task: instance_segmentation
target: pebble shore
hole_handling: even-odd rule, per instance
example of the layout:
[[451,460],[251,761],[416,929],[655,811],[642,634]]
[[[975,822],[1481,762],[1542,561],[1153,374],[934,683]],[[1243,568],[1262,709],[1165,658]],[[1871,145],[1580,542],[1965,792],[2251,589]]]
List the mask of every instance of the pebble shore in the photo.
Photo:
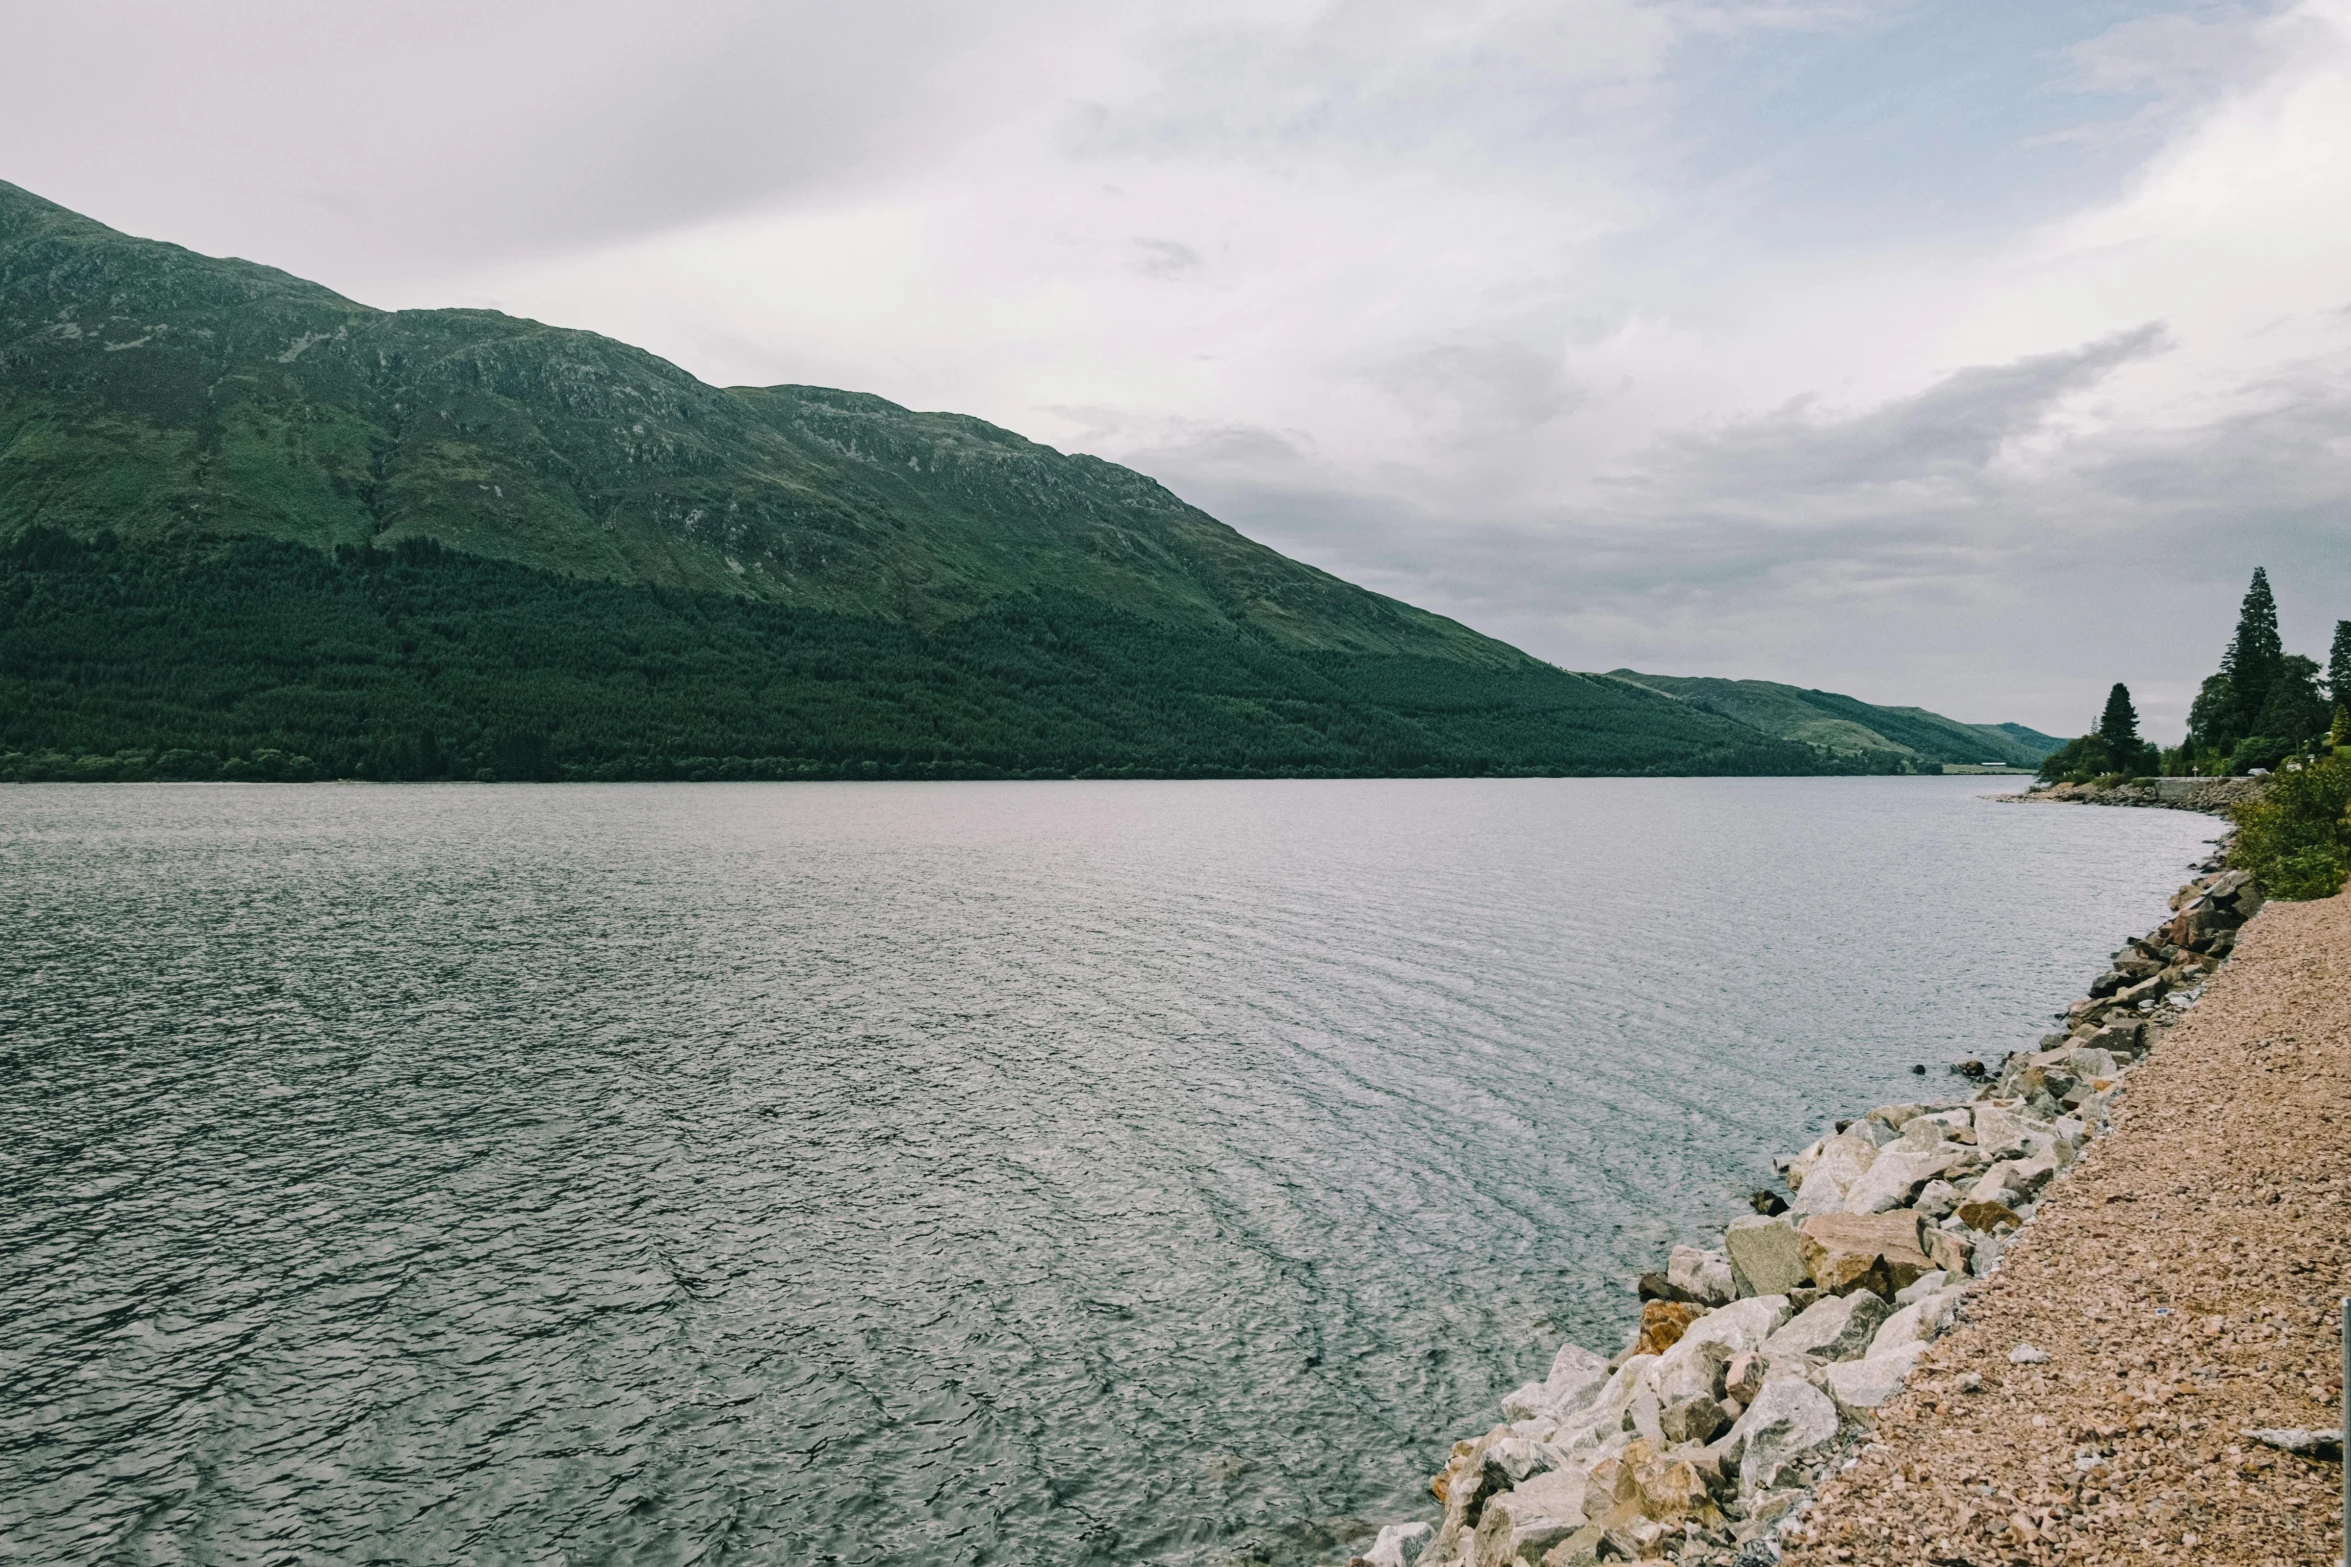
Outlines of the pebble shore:
[[[2332,1561],[2323,1497],[2340,1473],[2311,1427],[2334,1427],[2332,1292],[2341,1285],[2351,1179],[2331,1175],[2351,1128],[2351,1061],[2351,1022],[2351,904],[2291,905],[2264,916],[2262,891],[2246,874],[2210,866],[2174,898],[2171,918],[2122,950],[2037,1050],[1998,1063],[1956,1062],[1957,1094],[1874,1108],[1779,1162],[1788,1194],[1762,1190],[1712,1247],[1677,1246],[1663,1271],[1643,1277],[1636,1340],[1612,1356],[1567,1344],[1544,1377],[1504,1398],[1499,1424],[1455,1446],[1431,1485],[1443,1517],[1384,1528],[1351,1567],[1579,1567],[1614,1560],[1672,1560],[1694,1567],[1759,1567],[1778,1562]],[[2276,1497],[2285,1510],[2184,1492],[2183,1462]],[[2299,1000],[2278,1013],[2273,931],[2291,932]],[[2225,1510],[2266,1543],[2210,1553]],[[2332,1069],[2344,1121],[2298,1095]],[[2243,929],[2263,978],[2224,971]],[[2303,1169],[2288,1149],[2299,1134],[2336,1157]],[[2275,1013],[2296,1027],[2248,1035],[2237,1023]],[[2237,1376],[2224,1363],[2259,1353],[2260,1372]],[[2248,1086],[2277,1090],[2249,1111]],[[2236,1138],[2204,1129],[2244,1119]]]

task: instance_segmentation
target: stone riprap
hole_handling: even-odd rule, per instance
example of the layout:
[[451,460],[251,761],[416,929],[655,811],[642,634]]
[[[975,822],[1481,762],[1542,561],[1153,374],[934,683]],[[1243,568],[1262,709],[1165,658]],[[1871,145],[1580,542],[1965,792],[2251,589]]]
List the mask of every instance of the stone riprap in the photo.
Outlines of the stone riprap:
[[2078,803],[2113,806],[2179,809],[2225,815],[2232,807],[2259,796],[2266,780],[2252,777],[2221,778],[2144,778],[2105,783],[2064,783],[2035,787],[2024,793],[2000,798],[2033,803]]
[[1881,1411],[1933,1357],[1936,1339],[1965,1318],[1971,1284],[1995,1273],[2049,1185],[2075,1164],[2104,1127],[2129,1072],[2183,1015],[2264,900],[2246,874],[2210,867],[2172,899],[2172,917],[2124,949],[2037,1050],[2012,1055],[1994,1071],[1970,1061],[1952,1069],[1980,1085],[1966,1098],[1878,1106],[1774,1164],[1792,1194],[1785,1211],[1733,1219],[1716,1246],[1677,1245],[1663,1270],[1641,1276],[1642,1314],[1635,1340],[1611,1359],[1572,1343],[1561,1348],[1546,1378],[1515,1390],[1502,1401],[1503,1424],[1456,1444],[1431,1486],[1442,1518],[1388,1527],[1356,1563],[1377,1567],[1582,1567],[1616,1559],[1746,1567],[1777,1561],[1823,1476],[1877,1427]]

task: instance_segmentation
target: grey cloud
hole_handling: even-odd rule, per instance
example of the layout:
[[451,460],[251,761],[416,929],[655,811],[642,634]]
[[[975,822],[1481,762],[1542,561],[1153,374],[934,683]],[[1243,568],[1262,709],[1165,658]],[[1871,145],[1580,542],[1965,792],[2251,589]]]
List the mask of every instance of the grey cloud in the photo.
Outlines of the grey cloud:
[[1983,719],[2014,717],[2073,732],[2108,681],[2129,679],[2159,733],[2178,726],[2199,679],[2212,668],[2247,573],[2265,563],[2281,586],[2289,645],[2321,654],[2334,618],[2351,615],[2351,468],[2340,459],[2351,425],[2351,371],[2318,365],[2293,384],[2269,386],[2263,405],[2189,428],[2122,430],[2062,440],[2034,463],[2002,463],[2008,444],[2043,431],[2064,400],[2165,344],[2160,328],[2144,327],[2068,351],[1957,371],[1914,395],[1837,420],[1784,413],[1730,428],[1678,436],[1644,454],[1640,484],[1622,484],[1590,510],[1437,510],[1286,449],[1172,442],[1135,458],[1206,509],[1322,567],[1464,620],[1574,668],[1669,664],[1680,670],[1788,678]]
[[1645,486],[1663,485],[1669,497],[1699,491],[1782,497],[1902,483],[1964,481],[1981,474],[2010,443],[2037,430],[2056,406],[2126,364],[2164,351],[2170,339],[2161,323],[2150,323],[2071,350],[1954,372],[1919,394],[1857,416],[1825,420],[1813,417],[1809,400],[1792,404],[1771,417],[1718,430],[1678,434],[1649,456],[1630,479]]
[[1177,240],[1138,238],[1133,242],[1138,258],[1132,263],[1134,270],[1153,277],[1171,277],[1198,269],[1203,260],[1195,249]]
[[[0,143],[14,148],[7,177],[112,222],[303,268],[482,261],[639,235],[781,199],[816,199],[869,190],[887,174],[935,161],[989,97],[1018,90],[996,57],[1023,40],[1005,37],[1003,0],[876,0],[856,6],[775,6],[748,0],[676,0],[654,9],[608,0],[514,0],[483,6],[376,7],[245,0],[182,8],[86,0],[0,22],[0,48],[24,59],[103,61],[104,93],[93,93],[89,70],[17,71],[0,103]],[[1074,7],[1030,4],[1017,9],[1024,29],[1054,29]],[[224,205],[242,209],[233,239],[212,228]]]
[[1455,439],[1517,435],[1568,413],[1583,400],[1580,392],[1567,377],[1558,350],[1506,340],[1437,344],[1391,358],[1365,372],[1363,377],[1389,394],[1431,428]]

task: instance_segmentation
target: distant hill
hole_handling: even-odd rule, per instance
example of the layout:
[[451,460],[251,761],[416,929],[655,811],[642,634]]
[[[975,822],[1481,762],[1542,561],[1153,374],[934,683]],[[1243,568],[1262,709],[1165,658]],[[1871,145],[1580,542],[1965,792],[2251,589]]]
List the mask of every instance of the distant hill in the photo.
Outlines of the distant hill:
[[1782,738],[1820,747],[1848,758],[1884,755],[1920,762],[1965,764],[1992,762],[2031,768],[2064,743],[2019,724],[1972,725],[1918,708],[1876,706],[1848,696],[1765,681],[1651,675],[1620,668],[1609,675],[1676,698]]
[[378,311],[271,268],[133,238],[0,182],[0,776],[758,777],[1785,772],[1875,767],[1876,753],[1828,750],[1626,681],[1556,669],[1453,621],[1362,589],[1254,543],[1140,474],[957,415],[915,412],[866,394],[800,386],[713,388],[659,358],[606,338],[477,310]]
[[2062,748],[2066,741],[2015,723],[2002,723],[1988,726],[1975,726],[1999,732],[2040,753],[2043,758],[2057,750]]

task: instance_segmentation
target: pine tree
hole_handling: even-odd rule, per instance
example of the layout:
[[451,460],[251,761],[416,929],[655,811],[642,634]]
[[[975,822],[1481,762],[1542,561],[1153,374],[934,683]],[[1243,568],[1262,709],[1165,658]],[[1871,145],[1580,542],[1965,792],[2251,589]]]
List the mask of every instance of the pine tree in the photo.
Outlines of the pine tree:
[[2249,726],[2262,711],[2279,674],[2283,656],[2275,602],[2264,568],[2256,568],[2241,606],[2239,626],[2221,665],[2221,673],[2228,678],[2232,698],[2231,731],[2224,739],[2228,744],[2251,733]]
[[2338,707],[2351,706],[2351,620],[2338,620],[2334,633],[2327,672],[2329,700]]
[[2098,727],[2097,732],[2117,758],[2135,756],[2141,744],[2136,711],[2126,685],[2118,682],[2113,687],[2106,702]]

